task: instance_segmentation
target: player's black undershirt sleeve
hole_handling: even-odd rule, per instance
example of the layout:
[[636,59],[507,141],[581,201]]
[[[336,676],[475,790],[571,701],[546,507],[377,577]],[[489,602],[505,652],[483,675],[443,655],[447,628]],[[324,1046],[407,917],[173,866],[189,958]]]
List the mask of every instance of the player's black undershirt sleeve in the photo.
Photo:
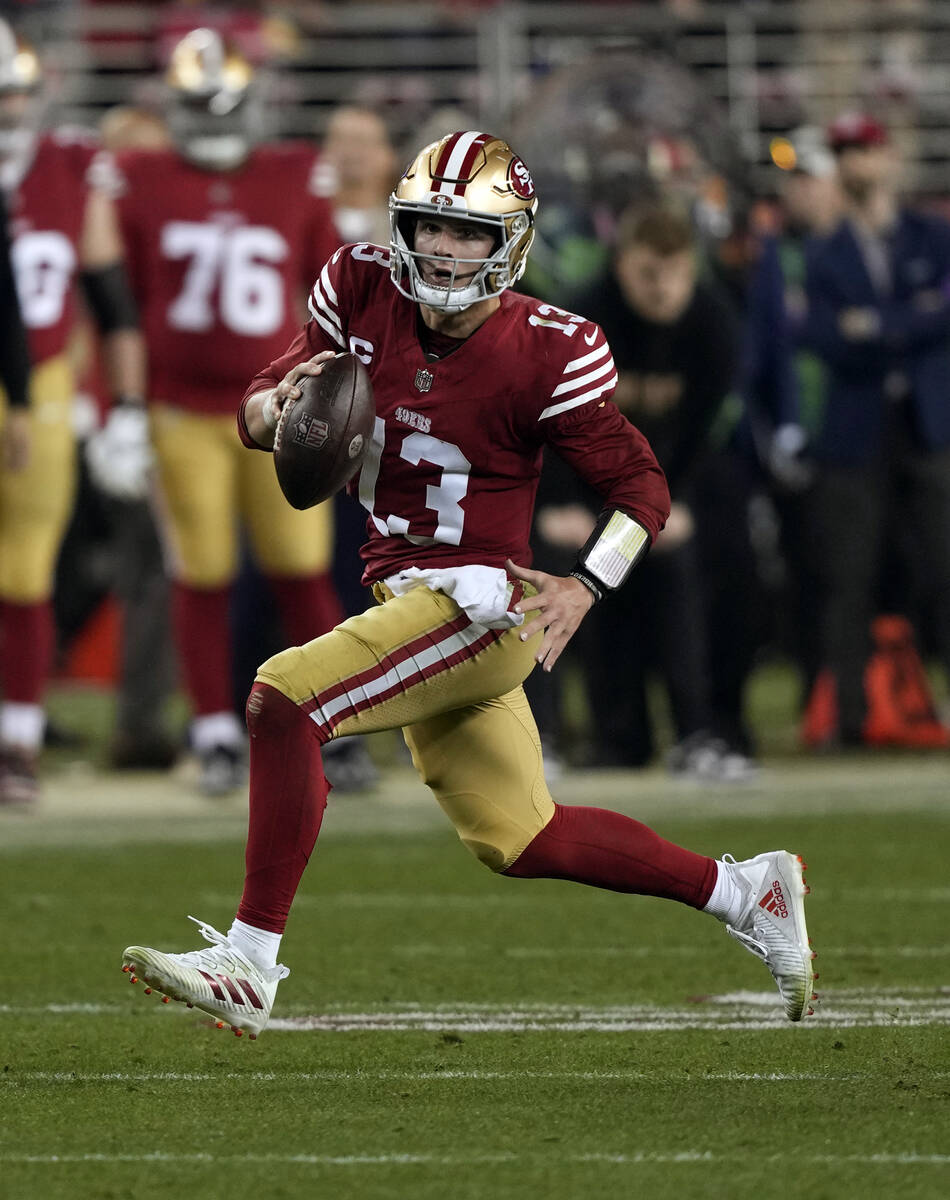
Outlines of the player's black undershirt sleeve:
[[11,407],[25,408],[28,400],[28,387],[30,364],[26,331],[22,319],[10,255],[10,242],[5,203],[0,195],[0,311],[3,315],[0,325],[0,379]]

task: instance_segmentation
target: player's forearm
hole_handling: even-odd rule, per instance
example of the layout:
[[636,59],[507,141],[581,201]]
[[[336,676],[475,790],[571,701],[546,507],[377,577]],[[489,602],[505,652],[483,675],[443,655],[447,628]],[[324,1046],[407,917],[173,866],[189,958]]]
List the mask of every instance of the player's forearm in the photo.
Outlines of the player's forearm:
[[102,342],[105,367],[110,391],[115,398],[130,402],[144,402],[146,394],[146,357],[144,340],[140,330],[127,328],[116,330],[106,335]]
[[265,405],[272,400],[276,387],[249,396],[243,403],[239,425],[243,423],[243,430],[257,447],[264,449],[271,449],[274,443],[275,427],[264,415]]

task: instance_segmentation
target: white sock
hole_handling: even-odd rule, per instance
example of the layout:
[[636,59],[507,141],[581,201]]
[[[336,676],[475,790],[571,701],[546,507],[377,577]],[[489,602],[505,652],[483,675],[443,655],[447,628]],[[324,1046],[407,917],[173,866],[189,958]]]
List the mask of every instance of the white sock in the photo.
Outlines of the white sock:
[[238,748],[243,744],[244,730],[236,714],[232,712],[223,712],[193,717],[191,728],[192,739],[195,750],[200,754],[212,750],[219,745]]
[[740,924],[748,902],[747,891],[739,884],[729,864],[717,859],[718,875],[712,893],[703,911],[708,912],[728,924],[735,926]]
[[276,966],[282,935],[254,927],[235,918],[228,933],[228,941],[258,967],[265,970]]
[[5,701],[0,708],[0,744],[17,748],[30,754],[38,753],[42,745],[45,729],[46,720],[44,708],[40,705],[28,703]]

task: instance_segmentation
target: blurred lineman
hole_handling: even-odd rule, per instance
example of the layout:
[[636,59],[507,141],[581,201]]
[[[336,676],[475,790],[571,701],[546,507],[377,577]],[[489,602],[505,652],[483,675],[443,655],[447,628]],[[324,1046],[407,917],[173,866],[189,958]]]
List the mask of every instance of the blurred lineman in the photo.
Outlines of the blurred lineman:
[[[130,269],[148,343],[151,426],[167,517],[173,580],[173,626],[184,683],[193,708],[192,740],[201,764],[200,788],[208,794],[223,794],[243,780],[244,731],[232,707],[229,603],[240,554],[239,524],[245,524],[256,562],[269,580],[289,639],[303,643],[333,627],[342,614],[328,571],[332,545],[332,505],[297,513],[283,499],[270,461],[243,452],[233,421],[235,398],[262,361],[279,354],[297,327],[306,291],[323,262],[338,244],[329,205],[313,191],[317,156],[310,146],[257,144],[259,112],[251,64],[209,29],[189,33],[174,50],[167,75],[169,102],[167,119],[175,147],[119,155],[119,209]],[[275,189],[293,201],[277,203]]]
[[[43,691],[53,655],[54,631],[50,600],[55,562],[72,506],[76,476],[72,411],[74,383],[66,353],[77,311],[76,281],[82,282],[87,303],[102,335],[109,385],[117,399],[107,424],[114,430],[132,428],[132,440],[122,466],[126,486],[143,487],[149,460],[144,435],[144,358],[135,309],[122,266],[122,248],[113,203],[104,187],[97,145],[87,134],[61,131],[43,135],[40,130],[44,104],[41,66],[37,53],[0,20],[0,182],[9,211],[13,267],[33,365],[30,378],[28,418],[13,413],[4,437],[6,452],[0,467],[0,688],[0,803],[28,803],[37,795],[36,760],[44,735]],[[7,403],[0,397],[0,425]]]
[[[714,914],[772,970],[791,1020],[809,1012],[813,974],[804,918],[802,861],[780,850],[740,863],[714,860],[675,846],[635,820],[607,810],[556,805],[545,784],[539,737],[521,683],[537,663],[549,671],[593,604],[623,583],[664,525],[670,507],[666,482],[643,435],[609,401],[618,378],[604,333],[588,320],[513,292],[532,240],[537,201],[531,175],[505,141],[472,130],[445,136],[419,153],[393,193],[390,249],[356,243],[339,249],[321,272],[311,295],[311,319],[285,353],[251,381],[238,420],[247,446],[270,448],[281,408],[335,351],[351,349],[367,364],[376,396],[376,430],[354,489],[369,514],[363,560],[379,604],[310,644],[281,652],[262,665],[246,706],[251,747],[250,810],[246,884],[238,915],[226,936],[199,922],[211,948],[177,955],[135,945],[124,951],[125,969],[161,991],[256,1037],[268,1021],[278,982],[288,973],[276,957],[293,898],[320,829],[327,798],[320,748],[353,733],[402,727],[416,766],[472,854],[493,871],[517,878],[562,878],[621,892],[667,897]],[[525,561],[543,448],[554,448],[604,497],[605,507],[569,576],[555,576],[515,564]]]
[[866,712],[864,669],[870,650],[870,630],[889,527],[908,530],[917,603],[932,619],[936,650],[950,676],[950,406],[947,396],[950,363],[950,224],[940,217],[916,212],[900,204],[899,159],[884,126],[864,113],[847,113],[833,121],[828,133],[846,203],[844,219],[830,235],[816,243],[808,255],[806,339],[827,366],[826,402],[821,427],[812,444],[818,471],[813,492],[812,534],[822,586],[821,651],[837,683],[840,740],[847,745],[863,743]]

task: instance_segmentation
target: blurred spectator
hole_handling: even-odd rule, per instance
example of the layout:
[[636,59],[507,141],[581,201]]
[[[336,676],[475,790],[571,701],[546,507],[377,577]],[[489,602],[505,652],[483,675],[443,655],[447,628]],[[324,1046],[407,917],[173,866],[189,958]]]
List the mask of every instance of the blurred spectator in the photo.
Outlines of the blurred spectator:
[[336,109],[330,116],[322,148],[322,164],[332,176],[332,201],[336,226],[341,239],[344,243],[367,242],[388,247],[390,234],[388,199],[397,178],[396,156],[386,124],[374,110],[353,105],[347,105]]
[[936,647],[945,668],[950,669],[950,356],[950,224],[904,207],[899,200],[899,159],[884,126],[863,113],[848,113],[833,121],[827,136],[837,161],[846,207],[844,221],[809,253],[807,339],[828,366],[828,387],[823,425],[813,444],[818,470],[814,491],[813,533],[822,581],[822,650],[837,683],[839,738],[844,745],[862,742],[866,712],[863,675],[870,648],[869,629],[878,592],[888,528],[907,530],[917,612],[930,616]]
[[837,166],[822,128],[804,125],[771,142],[771,159],[778,168],[779,227],[776,238],[784,291],[785,321],[797,394],[797,424],[786,426],[773,440],[767,462],[773,482],[771,494],[779,520],[783,568],[781,612],[788,620],[788,628],[776,631],[797,664],[801,673],[803,707],[820,669],[818,580],[808,518],[813,471],[806,447],[821,427],[825,405],[826,367],[819,357],[802,342],[807,314],[805,284],[807,247],[814,238],[830,233],[840,220],[843,202],[837,176]]
[[[626,213],[620,220],[611,275],[577,302],[577,307],[603,327],[613,351],[620,378],[613,397],[619,408],[648,438],[666,474],[673,499],[671,516],[644,564],[628,588],[595,607],[588,619],[593,646],[585,667],[598,762],[605,765],[644,765],[655,750],[646,692],[647,671],[658,666],[669,695],[677,745],[668,760],[672,770],[697,777],[742,779],[753,765],[712,736],[707,647],[691,488],[693,475],[705,452],[708,432],[734,380],[739,336],[729,304],[712,286],[699,281],[695,234],[689,218],[670,208],[657,206]],[[574,528],[575,546],[583,543],[585,527],[573,502],[546,506],[538,512],[538,528],[551,541],[563,541]]]
[[[288,641],[301,645],[332,627],[342,615],[329,572],[332,550],[332,505],[296,512],[284,501],[269,457],[243,452],[235,421],[235,397],[259,366],[283,351],[294,336],[305,295],[338,244],[329,205],[314,192],[316,154],[308,145],[260,145],[255,136],[258,100],[251,64],[214,31],[203,29],[188,34],[175,49],[168,72],[169,102],[167,117],[175,148],[120,155],[122,226],[149,345],[151,423],[167,517],[173,580],[173,622],[183,680],[193,708],[192,741],[201,765],[200,787],[209,796],[233,790],[243,780],[244,730],[232,706],[231,588],[239,565],[239,523],[246,528],[250,546],[276,600]],[[372,768],[360,743],[348,753],[362,754],[365,776]],[[327,773],[336,784],[335,763],[328,760]]]
[[0,689],[4,698],[0,715],[0,803],[27,803],[37,796],[36,761],[44,736],[43,692],[54,651],[54,625],[50,600],[56,558],[74,501],[76,462],[72,417],[74,383],[67,350],[77,311],[76,283],[81,280],[90,310],[102,335],[109,389],[118,401],[112,415],[126,427],[128,483],[144,487],[148,462],[144,420],[144,364],[142,344],[122,264],[122,248],[112,199],[102,185],[96,162],[97,145],[88,137],[72,132],[41,134],[44,98],[42,65],[34,49],[0,21],[0,182],[8,198],[17,289],[30,344],[29,453],[25,462],[0,464]]

